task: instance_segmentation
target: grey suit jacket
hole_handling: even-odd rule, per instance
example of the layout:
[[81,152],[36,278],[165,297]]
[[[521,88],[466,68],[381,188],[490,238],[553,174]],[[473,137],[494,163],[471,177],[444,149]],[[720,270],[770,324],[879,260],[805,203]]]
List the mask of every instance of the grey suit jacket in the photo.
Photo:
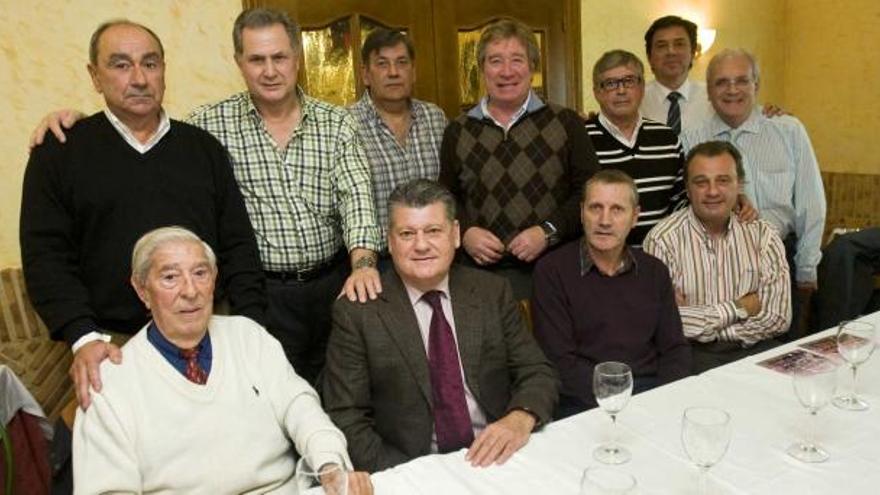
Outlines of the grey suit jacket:
[[[375,472],[429,453],[433,428],[432,397],[428,361],[415,314],[403,284],[396,272],[390,270],[382,277],[383,291],[378,299],[363,304],[351,302],[344,298],[337,300],[333,309],[333,328],[329,339],[323,387],[324,406],[333,421],[346,434],[351,458],[356,469]],[[556,373],[526,328],[507,281],[484,271],[454,265],[450,272],[449,287],[460,354],[467,384],[490,423],[500,418],[513,408],[525,408],[537,415],[542,425],[551,419],[558,397],[558,379]]]

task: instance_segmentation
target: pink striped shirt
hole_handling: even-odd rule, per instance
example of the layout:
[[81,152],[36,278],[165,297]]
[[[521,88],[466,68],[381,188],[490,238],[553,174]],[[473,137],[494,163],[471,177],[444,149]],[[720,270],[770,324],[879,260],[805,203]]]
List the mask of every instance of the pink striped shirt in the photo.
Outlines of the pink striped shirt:
[[[789,326],[791,318],[790,276],[783,245],[774,227],[764,220],[742,223],[732,214],[726,234],[712,238],[689,206],[673,214],[655,226],[644,240],[644,250],[663,261],[669,269],[672,281],[677,290],[685,295],[688,304],[679,308],[686,338],[701,342],[724,341],[737,342],[746,347],[785,332]],[[756,292],[761,302],[761,311],[743,320],[737,319],[735,301],[750,292]]]

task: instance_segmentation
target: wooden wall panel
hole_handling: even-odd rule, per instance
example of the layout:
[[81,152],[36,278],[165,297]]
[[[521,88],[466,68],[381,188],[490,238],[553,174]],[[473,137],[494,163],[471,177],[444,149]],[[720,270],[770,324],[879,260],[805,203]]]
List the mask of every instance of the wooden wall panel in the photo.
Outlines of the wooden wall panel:
[[872,226],[880,226],[880,175],[828,172],[822,172],[827,204],[827,213],[825,231],[825,240],[834,228],[842,227],[851,228],[862,228]]

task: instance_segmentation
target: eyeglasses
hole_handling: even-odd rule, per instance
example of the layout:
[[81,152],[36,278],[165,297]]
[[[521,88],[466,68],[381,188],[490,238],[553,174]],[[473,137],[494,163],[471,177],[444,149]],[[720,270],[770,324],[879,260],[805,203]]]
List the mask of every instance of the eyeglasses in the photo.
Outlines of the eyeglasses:
[[626,89],[631,89],[642,82],[642,78],[639,76],[628,76],[623,78],[609,79],[599,82],[598,86],[604,91],[613,91],[622,87]]
[[749,77],[739,77],[734,79],[726,78],[721,78],[717,79],[712,82],[713,87],[717,89],[726,89],[732,86],[734,89],[741,90],[745,89],[753,83],[752,79]]

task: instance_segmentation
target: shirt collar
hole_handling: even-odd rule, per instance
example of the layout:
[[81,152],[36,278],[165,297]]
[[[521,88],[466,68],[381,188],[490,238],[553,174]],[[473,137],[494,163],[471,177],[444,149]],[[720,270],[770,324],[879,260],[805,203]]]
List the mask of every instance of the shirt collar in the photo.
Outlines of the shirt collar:
[[528,95],[522,106],[517,112],[506,127],[502,125],[496,120],[491,115],[488,111],[488,95],[483,97],[478,104],[471,108],[467,115],[478,120],[489,119],[504,129],[508,129],[514,125],[517,121],[527,114],[532,113],[546,106],[546,105],[534,91],[530,90]]
[[104,113],[112,125],[124,140],[133,148],[141,154],[145,154],[151,149],[167,134],[170,129],[170,120],[164,109],[160,109],[159,124],[155,132],[146,142],[142,143],[136,138],[128,126],[124,123],[109,109],[105,109]]
[[[694,229],[698,232],[706,243],[710,242],[711,236],[702,221],[695,214],[692,206],[688,206],[687,213],[688,221],[692,227]],[[726,230],[722,237],[726,237],[739,223],[737,216],[731,211]]]
[[[301,86],[297,85],[295,89],[298,101],[299,101],[301,109],[301,122],[305,121],[311,109],[312,103],[311,98],[307,96]],[[262,121],[262,117],[253,101],[252,96],[249,92],[244,92],[244,97],[242,101],[242,107],[243,113],[250,114],[261,121]]]
[[767,118],[762,115],[760,108],[756,106],[752,110],[747,120],[738,127],[734,129],[721,119],[717,112],[713,114],[709,124],[709,128],[713,135],[717,137],[725,133],[740,133],[744,132],[751,133],[758,133],[760,129],[763,120]]
[[600,124],[617,140],[631,148],[633,148],[638,138],[639,132],[644,120],[640,111],[639,112],[637,118],[637,122],[631,138],[627,138],[614,123],[609,120],[600,110],[598,119]]
[[[372,119],[381,120],[381,117],[370,95],[369,89],[365,89],[358,103],[358,105],[365,109]],[[414,101],[411,97],[409,101],[409,106],[411,117],[411,121],[415,121],[421,109],[419,106],[414,104]]]
[[[404,283],[405,288],[410,301],[413,306],[420,301],[423,296],[427,291],[422,291],[411,286],[405,282]],[[435,288],[430,290],[436,290],[441,292],[448,299],[450,299],[449,288],[449,275],[447,274]]]
[[667,87],[658,81],[655,81],[660,89],[662,97],[665,100],[671,92],[676,91],[681,95],[681,99],[685,101],[689,101],[696,86],[690,79],[686,79],[684,83],[680,87],[676,89],[671,89]]
[[[166,338],[158,328],[155,321],[151,321],[148,330],[148,340],[164,355],[176,356],[179,357],[181,349]],[[204,336],[196,346],[199,353],[210,351],[210,339],[209,332],[206,331]]]
[[[580,263],[580,273],[582,277],[592,270],[603,276],[607,276],[598,269],[588,251],[586,238],[584,235],[579,243]],[[632,269],[637,270],[638,268],[637,262],[629,246],[624,246],[623,257],[621,264],[612,276],[618,276],[628,272]]]

